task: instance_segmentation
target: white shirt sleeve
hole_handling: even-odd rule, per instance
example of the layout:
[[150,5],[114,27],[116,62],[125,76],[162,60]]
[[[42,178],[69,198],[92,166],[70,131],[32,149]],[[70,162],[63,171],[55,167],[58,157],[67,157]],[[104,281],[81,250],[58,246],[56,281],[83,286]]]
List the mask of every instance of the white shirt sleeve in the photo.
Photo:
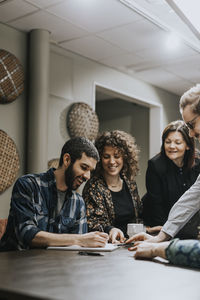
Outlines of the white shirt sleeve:
[[174,205],[171,209],[168,218],[167,222],[163,225],[162,231],[173,237],[181,230],[188,221],[192,218],[194,214],[200,210],[200,175],[199,175],[196,181],[190,188],[190,189],[185,192]]

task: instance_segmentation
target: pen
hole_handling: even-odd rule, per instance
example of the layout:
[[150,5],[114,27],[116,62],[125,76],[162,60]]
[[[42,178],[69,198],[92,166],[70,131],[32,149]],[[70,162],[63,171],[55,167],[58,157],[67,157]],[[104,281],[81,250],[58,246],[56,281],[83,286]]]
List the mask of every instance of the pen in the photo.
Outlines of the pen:
[[123,243],[115,244],[118,246],[133,247],[134,246],[134,242],[130,243]]
[[101,224],[99,224],[98,227],[100,232],[104,232],[104,230]]
[[79,255],[83,255],[88,256],[86,255],[95,256],[104,256],[104,254],[97,252],[89,252],[79,251],[78,253]]

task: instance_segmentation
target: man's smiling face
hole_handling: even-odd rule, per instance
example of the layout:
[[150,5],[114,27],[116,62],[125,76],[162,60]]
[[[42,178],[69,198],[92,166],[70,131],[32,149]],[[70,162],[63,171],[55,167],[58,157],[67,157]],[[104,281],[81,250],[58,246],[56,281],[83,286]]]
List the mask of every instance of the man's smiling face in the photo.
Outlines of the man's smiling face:
[[95,168],[96,166],[97,161],[93,158],[92,157],[88,157],[85,153],[83,153],[81,159],[77,159],[73,164],[71,163],[67,169],[65,171],[65,182],[67,186],[70,190],[75,190],[84,182],[89,179],[90,179],[91,173]]

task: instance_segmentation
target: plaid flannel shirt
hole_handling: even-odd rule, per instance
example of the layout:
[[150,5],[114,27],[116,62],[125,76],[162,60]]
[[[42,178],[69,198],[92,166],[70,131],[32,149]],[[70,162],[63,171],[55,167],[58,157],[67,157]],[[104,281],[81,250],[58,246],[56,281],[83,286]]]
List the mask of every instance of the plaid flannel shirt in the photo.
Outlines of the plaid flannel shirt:
[[73,191],[71,195],[67,194],[62,208],[58,216],[54,218],[54,212],[57,206],[57,193],[56,182],[54,174],[55,169],[51,168],[47,172],[39,174],[30,174],[23,176],[16,181],[13,189],[10,209],[6,231],[0,242],[0,250],[24,249],[28,249],[34,236],[40,231],[43,231],[55,233],[66,233],[81,234],[87,232],[87,224],[84,200],[77,192]]

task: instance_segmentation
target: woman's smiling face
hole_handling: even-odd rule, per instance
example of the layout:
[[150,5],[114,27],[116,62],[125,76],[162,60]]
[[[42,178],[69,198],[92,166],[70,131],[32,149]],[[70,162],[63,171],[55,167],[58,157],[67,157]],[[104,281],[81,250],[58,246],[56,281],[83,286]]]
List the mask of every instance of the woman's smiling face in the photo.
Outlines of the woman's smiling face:
[[119,174],[123,167],[123,158],[122,154],[119,150],[118,148],[110,146],[105,146],[103,152],[101,160],[102,160],[102,166],[106,175],[113,176],[119,175]]
[[164,147],[166,156],[174,162],[175,164],[180,166],[183,162],[184,154],[185,156],[185,151],[189,149],[181,133],[177,131],[175,131],[169,133],[164,142]]

